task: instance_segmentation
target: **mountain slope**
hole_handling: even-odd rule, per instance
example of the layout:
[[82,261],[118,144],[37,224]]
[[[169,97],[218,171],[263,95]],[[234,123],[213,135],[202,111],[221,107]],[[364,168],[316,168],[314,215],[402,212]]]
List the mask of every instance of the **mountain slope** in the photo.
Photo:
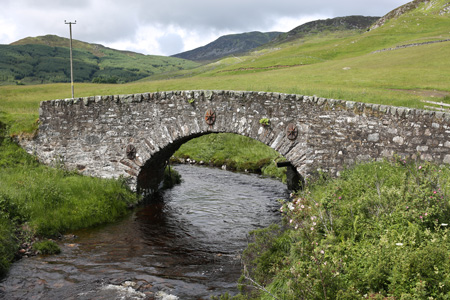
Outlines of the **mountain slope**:
[[[193,68],[199,65],[197,63],[177,58],[160,56],[145,55],[127,51],[119,51],[96,44],[91,44],[73,39],[74,80],[78,82],[130,82],[155,74],[171,71]],[[5,84],[19,81],[23,83],[35,83],[66,82],[70,81],[69,40],[53,35],[22,39],[9,45],[0,45],[0,83]]]
[[423,8],[427,10],[433,10],[432,13],[438,12],[440,16],[450,12],[450,2],[444,1],[439,1],[433,0],[435,1],[425,0],[414,0],[403,5],[393,10],[378,20],[370,29],[371,30],[375,29],[384,25],[389,20],[398,18],[403,15],[407,13],[415,10],[424,3],[427,6]]
[[216,40],[202,47],[201,47],[171,56],[195,61],[209,61],[235,54],[240,54],[260,46],[269,42],[281,33],[279,32],[269,32],[265,33],[257,32],[246,32],[248,33],[226,35],[220,37]]
[[326,32],[343,31],[363,31],[367,29],[377,21],[380,17],[352,16],[348,16],[346,17],[338,17],[330,19],[322,20],[318,20],[306,23],[299,26],[286,33],[280,35],[271,43],[281,43],[296,39],[302,38],[320,33]]

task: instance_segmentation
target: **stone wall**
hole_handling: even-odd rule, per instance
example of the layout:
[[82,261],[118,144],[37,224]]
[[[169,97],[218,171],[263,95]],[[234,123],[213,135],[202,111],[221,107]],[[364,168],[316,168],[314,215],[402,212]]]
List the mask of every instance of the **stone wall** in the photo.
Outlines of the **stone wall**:
[[[100,96],[42,102],[40,108],[40,125],[37,137],[32,142],[22,142],[23,147],[46,164],[63,163],[69,168],[78,169],[82,174],[109,178],[123,176],[130,176],[131,186],[146,189],[153,189],[159,180],[165,161],[186,141],[204,134],[219,132],[235,133],[256,139],[271,147],[287,158],[301,175],[306,176],[320,169],[335,175],[346,166],[362,161],[377,160],[396,154],[405,157],[414,157],[439,163],[450,163],[450,114],[422,110],[278,93],[222,91],[177,91],[126,95]],[[205,120],[205,113],[210,109],[215,113],[215,122],[209,126]],[[263,118],[268,118],[271,124],[265,127],[259,122]]]

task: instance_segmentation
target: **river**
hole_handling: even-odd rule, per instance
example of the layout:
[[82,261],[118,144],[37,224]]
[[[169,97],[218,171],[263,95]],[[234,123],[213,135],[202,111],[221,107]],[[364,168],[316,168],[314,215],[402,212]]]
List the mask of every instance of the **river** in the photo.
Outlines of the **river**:
[[280,182],[255,175],[234,173],[217,169],[186,165],[179,165],[174,168],[182,175],[183,183],[164,192],[161,196],[135,209],[132,214],[116,223],[74,233],[78,238],[59,242],[63,252],[59,255],[24,258],[13,264],[9,274],[0,284],[0,299],[7,299],[169,299],[210,299],[210,295],[218,295],[228,292],[232,295],[237,293],[237,281],[241,273],[240,255],[247,244],[248,233],[252,230],[280,222],[279,204],[276,199],[288,197],[286,186]]

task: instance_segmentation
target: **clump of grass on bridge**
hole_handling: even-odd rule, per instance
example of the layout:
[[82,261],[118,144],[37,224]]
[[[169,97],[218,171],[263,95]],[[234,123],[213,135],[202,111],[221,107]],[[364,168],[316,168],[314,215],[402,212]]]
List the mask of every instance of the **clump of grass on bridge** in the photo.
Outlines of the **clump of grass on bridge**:
[[14,232],[17,228],[26,227],[32,230],[27,233],[45,236],[54,236],[68,231],[97,225],[103,223],[114,221],[127,213],[127,208],[138,200],[135,194],[128,190],[124,184],[117,180],[108,180],[83,176],[58,168],[52,168],[39,164],[34,157],[28,154],[8,138],[0,140],[0,276],[5,273],[17,247]]
[[447,167],[421,162],[398,160],[362,164],[344,172],[340,178],[331,180],[318,180],[296,195],[291,201],[283,204],[285,228],[274,226],[251,233],[253,241],[243,255],[245,270],[241,283],[255,287],[251,289],[244,288],[250,297],[239,296],[234,299],[274,299],[267,292],[280,299],[447,299],[450,292],[450,205],[450,171]]

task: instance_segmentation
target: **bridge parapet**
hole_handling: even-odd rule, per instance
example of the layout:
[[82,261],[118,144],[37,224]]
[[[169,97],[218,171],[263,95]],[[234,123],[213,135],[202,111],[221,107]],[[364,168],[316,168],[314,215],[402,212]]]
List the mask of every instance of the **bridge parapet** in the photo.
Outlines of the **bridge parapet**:
[[[130,176],[131,186],[143,189],[154,189],[161,177],[161,170],[168,159],[180,145],[193,138],[214,132],[228,132],[247,136],[260,141],[273,148],[288,159],[300,174],[306,176],[318,170],[327,171],[334,175],[347,166],[360,161],[377,160],[397,154],[404,157],[418,157],[424,160],[450,164],[450,114],[424,110],[280,93],[227,91],[170,91],[125,95],[112,95],[45,101],[40,104],[40,125],[37,137],[32,141],[23,141],[22,145],[28,152],[36,154],[41,161],[48,164],[60,162],[87,175],[106,177]],[[267,119],[269,124],[262,124],[261,119]]]

